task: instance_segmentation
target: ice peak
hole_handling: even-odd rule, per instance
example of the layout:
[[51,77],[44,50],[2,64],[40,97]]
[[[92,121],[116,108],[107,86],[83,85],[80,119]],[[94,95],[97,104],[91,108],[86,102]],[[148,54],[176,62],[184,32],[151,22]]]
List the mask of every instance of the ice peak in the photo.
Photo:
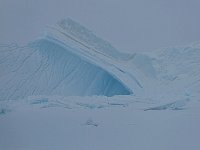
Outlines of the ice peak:
[[69,42],[70,40],[77,44],[74,45],[80,45],[82,49],[88,49],[92,51],[95,51],[104,55],[111,57],[115,59],[120,59],[127,58],[128,55],[120,52],[108,42],[102,39],[97,36],[91,31],[86,28],[73,20],[69,18],[61,20],[55,25],[56,26],[50,27],[50,32],[48,29],[47,35],[53,36],[53,38],[55,38],[60,41],[67,41]]

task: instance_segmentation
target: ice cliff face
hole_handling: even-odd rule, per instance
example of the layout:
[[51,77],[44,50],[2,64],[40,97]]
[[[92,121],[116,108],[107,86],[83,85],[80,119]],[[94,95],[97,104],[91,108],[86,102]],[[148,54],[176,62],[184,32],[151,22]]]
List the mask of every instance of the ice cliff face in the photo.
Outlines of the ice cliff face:
[[[64,96],[75,95],[81,96],[90,95],[103,95],[107,96],[132,94],[133,92],[127,85],[122,82],[120,78],[107,68],[105,66],[108,64],[102,63],[103,60],[99,61],[97,56],[92,56],[97,54],[106,55],[103,57],[117,57],[121,57],[121,55],[109,44],[98,38],[89,31],[71,20],[65,20],[67,21],[62,21],[57,24],[57,30],[52,28],[50,32],[48,32],[46,36],[31,43],[24,47],[20,47],[16,45],[1,45],[0,50],[1,69],[0,76],[0,89],[1,100],[10,99],[17,99],[32,95],[60,95]],[[61,34],[60,33],[64,34],[64,38]]]
[[106,96],[123,95],[133,95],[160,100],[169,100],[173,101],[172,97],[184,97],[188,95],[192,95],[197,97],[200,90],[200,47],[198,44],[185,47],[171,48],[157,51],[150,53],[136,54],[125,54],[118,51],[107,42],[97,37],[90,31],[70,19],[59,21],[55,26],[49,27],[45,32],[45,36],[30,43],[23,47],[14,44],[6,45],[0,45],[0,100],[15,99],[23,98],[27,96],[36,95],[81,96],[102,95]]

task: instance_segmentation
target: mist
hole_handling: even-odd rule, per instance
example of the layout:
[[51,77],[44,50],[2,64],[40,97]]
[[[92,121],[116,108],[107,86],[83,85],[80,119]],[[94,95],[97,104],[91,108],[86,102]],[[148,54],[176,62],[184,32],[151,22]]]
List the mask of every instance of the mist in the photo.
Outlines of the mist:
[[15,1],[11,0],[0,0],[0,43],[8,43],[13,42],[23,45],[43,35],[46,25],[53,25],[61,19],[68,17],[80,23],[91,30],[96,34],[109,42],[121,51],[131,52],[146,51],[172,46],[189,44],[200,40],[200,32],[199,28],[200,24],[199,16],[200,12],[200,1],[196,0],[154,0],[152,1],[144,0],[86,0],[19,0]]

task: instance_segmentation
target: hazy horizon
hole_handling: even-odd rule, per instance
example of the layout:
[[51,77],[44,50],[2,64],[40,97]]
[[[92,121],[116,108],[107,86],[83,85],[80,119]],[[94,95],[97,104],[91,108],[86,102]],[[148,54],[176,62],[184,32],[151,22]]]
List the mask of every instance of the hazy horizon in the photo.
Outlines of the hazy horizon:
[[196,0],[167,0],[169,1],[161,0],[148,1],[146,0],[103,0],[99,1],[91,0],[83,0],[85,1],[77,0],[20,0],[16,1],[8,0],[2,0],[0,3],[0,17],[1,21],[0,28],[0,43],[4,43],[15,42],[21,44],[25,44],[33,40],[42,35],[46,25],[52,25],[61,19],[68,17],[80,23],[104,39],[110,42],[114,46],[122,51],[128,51],[132,52],[137,51],[143,51],[161,48],[164,47],[189,44],[200,40],[200,29],[199,31],[200,22],[198,16],[200,13],[200,1]]

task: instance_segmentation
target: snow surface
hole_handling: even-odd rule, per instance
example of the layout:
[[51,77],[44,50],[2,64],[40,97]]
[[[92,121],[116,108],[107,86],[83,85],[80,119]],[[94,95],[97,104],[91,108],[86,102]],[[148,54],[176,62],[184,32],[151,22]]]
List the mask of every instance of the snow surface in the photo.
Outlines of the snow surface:
[[171,149],[182,150],[196,150],[200,149],[199,141],[200,137],[200,46],[199,43],[181,47],[168,48],[147,53],[143,53],[125,54],[117,50],[107,42],[101,39],[88,30],[70,19],[59,21],[55,26],[49,27],[46,31],[45,36],[34,41],[22,47],[15,44],[0,44],[0,149],[7,150],[21,150],[25,149],[36,150],[62,150],[66,149],[75,150],[109,150],[113,149],[118,150],[130,150],[134,149],[143,150],[167,150]]

